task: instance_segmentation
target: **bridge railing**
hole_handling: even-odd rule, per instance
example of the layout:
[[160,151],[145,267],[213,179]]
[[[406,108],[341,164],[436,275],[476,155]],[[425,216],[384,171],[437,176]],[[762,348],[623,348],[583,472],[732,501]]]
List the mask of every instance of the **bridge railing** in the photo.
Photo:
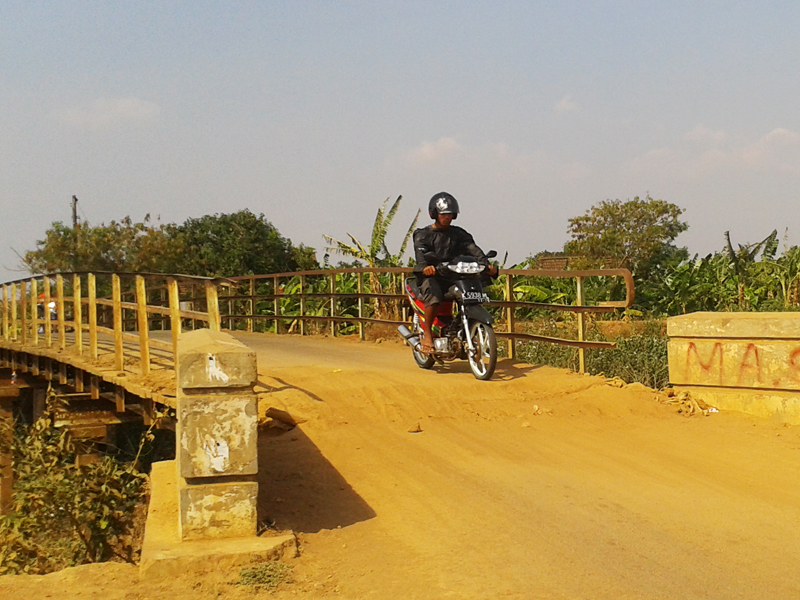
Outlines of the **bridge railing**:
[[[126,370],[126,354],[134,354],[124,342],[132,342],[138,346],[138,359],[128,360],[127,365],[138,363],[140,374],[149,375],[152,363],[151,349],[161,349],[174,366],[177,349],[177,339],[182,327],[220,329],[220,318],[217,289],[222,280],[190,276],[143,273],[77,272],[39,275],[2,284],[2,339],[23,345],[67,351],[92,359],[113,353],[113,368],[121,372]],[[171,340],[153,338],[152,332],[171,330]]]
[[[270,329],[277,333],[307,333],[310,324],[323,324],[335,337],[343,325],[356,328],[361,339],[365,339],[365,325],[372,323],[396,325],[409,322],[409,309],[404,291],[404,278],[413,275],[410,267],[332,269],[236,277],[231,278],[226,294],[220,296],[221,320],[229,328],[250,331],[267,330],[258,323],[271,323]],[[614,342],[585,340],[585,315],[611,312],[630,307],[634,299],[634,286],[631,274],[627,269],[570,270],[537,270],[507,269],[501,271],[493,290],[502,287],[501,294],[496,293],[492,305],[501,310],[505,323],[505,331],[497,331],[497,336],[508,340],[508,356],[514,358],[516,340],[551,342],[579,348],[580,371],[584,371],[585,349],[615,348]],[[576,314],[577,339],[559,338],[518,331],[516,313],[534,310],[568,312]],[[575,281],[574,304],[564,304],[518,300],[521,295],[514,286],[531,278],[570,279]],[[585,290],[586,278],[621,278],[624,284],[624,299],[587,304]]]

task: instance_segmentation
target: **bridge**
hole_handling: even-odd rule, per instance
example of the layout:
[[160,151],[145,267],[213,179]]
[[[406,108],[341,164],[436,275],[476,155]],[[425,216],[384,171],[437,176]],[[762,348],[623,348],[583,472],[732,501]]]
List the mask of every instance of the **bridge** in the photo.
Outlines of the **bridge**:
[[[609,387],[604,380],[503,358],[491,383],[475,382],[464,363],[427,371],[416,368],[403,344],[389,342],[395,321],[403,321],[400,289],[404,273],[349,272],[338,271],[215,280],[158,275],[119,275],[119,325],[115,325],[113,274],[94,274],[97,355],[94,359],[89,273],[62,275],[63,325],[32,306],[47,287],[42,277],[31,280],[9,283],[4,294],[2,357],[34,395],[49,374],[53,388],[87,407],[96,388],[98,407],[117,417],[158,419],[161,426],[179,429],[180,373],[174,371],[176,346],[180,365],[181,342],[192,335],[230,335],[256,356],[258,368],[250,393],[259,396],[258,474],[235,479],[258,484],[258,517],[278,531],[291,530],[301,536],[305,552],[295,568],[308,597],[325,597],[339,589],[344,597],[584,597],[732,597],[795,598],[794,570],[800,555],[800,534],[783,525],[800,517],[796,499],[800,493],[800,438],[794,428],[731,413],[689,420],[655,399],[651,389]],[[508,328],[506,280],[500,279],[498,326],[505,339],[525,339],[524,305],[512,306],[514,321]],[[50,277],[50,301],[58,304],[58,276]],[[117,413],[118,385],[124,391],[125,413]],[[183,546],[210,545],[203,539],[180,542]],[[211,543],[245,545],[240,537]],[[150,358],[142,359],[145,329]],[[172,496],[176,505],[179,491],[173,479]],[[80,315],[73,316],[77,288]],[[577,330],[564,341],[579,342]],[[173,330],[182,334],[173,346]]]

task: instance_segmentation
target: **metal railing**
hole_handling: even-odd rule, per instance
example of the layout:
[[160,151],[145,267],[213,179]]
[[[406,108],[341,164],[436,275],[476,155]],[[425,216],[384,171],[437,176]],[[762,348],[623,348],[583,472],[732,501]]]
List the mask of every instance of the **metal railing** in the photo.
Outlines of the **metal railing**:
[[[413,272],[411,268],[389,267],[385,268],[360,268],[320,270],[236,277],[229,278],[228,294],[219,297],[222,309],[221,320],[231,329],[237,329],[242,321],[246,331],[256,331],[254,324],[260,321],[273,321],[275,333],[282,333],[284,323],[293,323],[289,330],[305,335],[308,322],[329,322],[331,335],[338,335],[337,323],[357,323],[359,336],[365,338],[365,323],[403,324],[409,322],[403,280]],[[613,342],[585,340],[586,329],[584,315],[610,312],[630,307],[634,299],[634,286],[631,273],[626,269],[576,270],[532,270],[508,269],[500,271],[499,278],[504,278],[503,298],[493,300],[492,304],[504,312],[507,331],[497,331],[497,336],[508,340],[508,357],[515,358],[515,340],[539,341],[561,344],[578,348],[580,371],[585,371],[585,350],[617,347]],[[519,301],[514,297],[514,280],[523,277],[568,278],[576,281],[576,304],[561,304]],[[558,338],[517,331],[515,313],[519,309],[535,309],[576,313],[577,339]],[[625,284],[625,300],[603,302],[593,305],[586,305],[584,280],[588,277],[621,277]],[[396,302],[394,312],[367,311],[366,301]],[[293,309],[285,310],[283,306],[287,299],[295,300]],[[355,289],[343,290],[342,282],[348,279],[351,289],[355,277]],[[309,312],[309,302],[316,302],[317,313]],[[347,311],[342,311],[342,302],[358,301],[349,305]],[[316,283],[310,283],[309,279],[317,279]]]
[[[174,366],[177,349],[177,339],[183,322],[195,329],[200,324],[214,330],[220,330],[220,319],[217,286],[223,280],[189,276],[142,273],[77,272],[39,275],[2,284],[2,335],[4,340],[31,346],[72,352],[90,359],[98,359],[101,354],[114,354],[114,370],[125,371],[126,354],[135,354],[124,342],[133,342],[138,348],[138,364],[141,375],[149,375],[151,368],[151,348],[165,351]],[[171,330],[171,342],[152,338],[151,332]],[[113,341],[113,345],[98,343],[104,335],[104,341]],[[200,303],[206,311],[193,310]],[[202,295],[197,294],[197,288],[202,289]]]

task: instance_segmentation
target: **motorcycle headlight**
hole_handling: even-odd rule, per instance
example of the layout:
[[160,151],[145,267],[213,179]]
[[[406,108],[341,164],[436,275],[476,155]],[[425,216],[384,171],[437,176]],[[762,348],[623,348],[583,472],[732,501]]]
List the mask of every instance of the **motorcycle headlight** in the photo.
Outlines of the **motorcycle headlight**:
[[459,274],[475,274],[479,273],[483,271],[485,267],[477,262],[457,262],[459,263],[447,265],[451,270]]

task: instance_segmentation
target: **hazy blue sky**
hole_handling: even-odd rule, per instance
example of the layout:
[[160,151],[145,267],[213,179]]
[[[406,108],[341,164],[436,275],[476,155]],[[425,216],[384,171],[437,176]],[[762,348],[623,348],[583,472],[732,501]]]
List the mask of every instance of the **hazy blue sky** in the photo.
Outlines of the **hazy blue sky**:
[[651,195],[683,206],[691,229],[678,240],[700,254],[720,249],[726,228],[737,242],[762,240],[773,228],[789,228],[791,244],[800,243],[800,2],[495,2],[146,2],[41,2],[4,0],[0,5],[0,207],[4,221],[0,245],[0,278],[8,279],[19,262],[12,251],[31,249],[53,220],[70,221],[70,196],[80,197],[81,216],[96,224],[129,215],[139,221],[147,212],[165,222],[244,208],[263,213],[290,239],[323,249],[322,234],[367,238],[378,206],[388,196],[404,195],[394,241],[435,191],[447,190],[459,199],[463,212],[457,223],[472,231],[482,248],[509,251],[511,263],[543,249],[558,250],[566,240],[567,221],[603,199]]

